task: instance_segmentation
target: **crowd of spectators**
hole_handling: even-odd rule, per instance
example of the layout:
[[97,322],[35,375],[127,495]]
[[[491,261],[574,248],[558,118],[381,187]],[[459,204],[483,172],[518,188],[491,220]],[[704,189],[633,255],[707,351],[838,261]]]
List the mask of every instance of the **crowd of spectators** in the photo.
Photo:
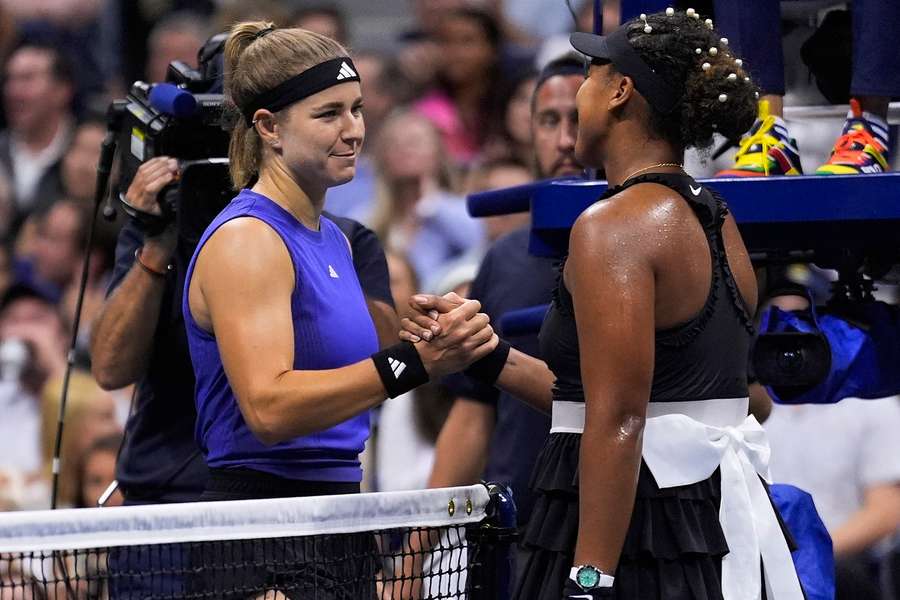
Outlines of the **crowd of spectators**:
[[[105,392],[91,379],[88,346],[92,318],[103,302],[113,262],[116,234],[124,218],[99,221],[95,244],[87,246],[100,145],[106,133],[105,110],[111,99],[124,96],[133,80],[164,81],[168,65],[176,59],[196,67],[197,51],[209,36],[240,20],[260,19],[316,30],[349,45],[362,78],[367,136],[354,181],[328,192],[327,210],[360,221],[374,230],[387,248],[397,310],[402,311],[414,291],[464,292],[489,244],[527,222],[527,214],[475,220],[467,216],[465,194],[527,183],[535,179],[530,102],[538,68],[558,54],[560,35],[592,26],[592,2],[572,0],[573,14],[562,0],[410,0],[410,26],[375,47],[356,47],[352,17],[333,5],[295,0],[243,2],[228,0],[0,0],[0,62],[3,70],[0,121],[0,381],[0,511],[49,507],[49,479],[60,393],[85,255],[91,257],[69,397],[60,481],[60,505],[93,506],[113,478],[115,459],[132,390]],[[387,403],[380,422],[394,443],[375,445],[370,489],[426,488],[435,440],[448,407],[447,395],[436,386]],[[870,469],[848,464],[859,476],[852,506],[829,507],[826,522],[835,532],[867,505],[867,486],[900,485],[900,469]],[[896,398],[877,418],[862,423],[856,433],[862,441],[887,440],[858,458],[867,463],[878,462],[880,453],[897,451],[880,432],[900,425]],[[798,417],[785,410],[773,421],[774,446],[788,456]],[[784,472],[811,473],[809,465],[775,461]],[[855,415],[822,417],[824,424],[848,423]],[[900,456],[887,457],[896,467]]]

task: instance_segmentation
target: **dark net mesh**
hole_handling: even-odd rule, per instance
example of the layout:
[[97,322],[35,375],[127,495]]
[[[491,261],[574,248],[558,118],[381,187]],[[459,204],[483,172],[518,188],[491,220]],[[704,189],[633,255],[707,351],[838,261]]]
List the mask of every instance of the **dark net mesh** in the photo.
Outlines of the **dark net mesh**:
[[0,553],[0,600],[63,599],[174,599],[178,598],[332,600],[492,597],[482,576],[482,556],[489,551],[488,545],[471,541],[484,538],[478,531],[482,524],[434,528],[409,527],[357,533],[152,544],[38,552]]

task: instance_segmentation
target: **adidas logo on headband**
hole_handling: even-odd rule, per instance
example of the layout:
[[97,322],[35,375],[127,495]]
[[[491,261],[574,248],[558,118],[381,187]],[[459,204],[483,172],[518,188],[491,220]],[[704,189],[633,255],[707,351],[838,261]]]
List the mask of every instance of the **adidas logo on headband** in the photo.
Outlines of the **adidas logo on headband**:
[[[264,108],[272,112],[277,112],[293,103],[333,86],[348,82],[360,80],[352,61],[349,57],[338,57],[318,64],[286,80],[269,90],[259,94],[245,105],[242,110],[247,126],[252,128],[254,113],[258,110]],[[335,73],[336,66],[338,71],[336,78]]]
[[339,73],[336,80],[341,80],[349,78],[354,78],[358,77],[357,73],[346,63],[348,62],[342,62]]

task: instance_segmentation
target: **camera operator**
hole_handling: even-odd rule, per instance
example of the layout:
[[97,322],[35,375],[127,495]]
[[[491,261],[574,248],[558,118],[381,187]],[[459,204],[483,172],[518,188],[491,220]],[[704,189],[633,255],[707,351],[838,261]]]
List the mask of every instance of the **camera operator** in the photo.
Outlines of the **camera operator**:
[[[178,237],[175,222],[167,224],[161,232],[150,234],[133,218],[122,228],[116,250],[116,263],[107,299],[93,327],[91,349],[93,374],[104,389],[114,389],[137,383],[133,408],[126,427],[126,435],[115,472],[127,505],[195,501],[204,489],[208,471],[194,437],[196,413],[194,401],[194,380],[180,304],[186,269],[194,248]],[[380,243],[372,232],[356,222],[331,216],[352,244],[354,262],[382,347],[396,343],[399,328],[390,292],[387,266]],[[141,211],[161,215],[157,199],[162,190],[179,179],[178,161],[170,157],[156,157],[141,165],[126,193],[127,202]]]

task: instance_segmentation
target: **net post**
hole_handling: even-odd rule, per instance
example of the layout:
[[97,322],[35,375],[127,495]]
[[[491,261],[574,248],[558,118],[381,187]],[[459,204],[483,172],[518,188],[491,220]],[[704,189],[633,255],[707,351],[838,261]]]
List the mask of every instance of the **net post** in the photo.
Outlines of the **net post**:
[[487,518],[481,522],[470,526],[466,533],[467,539],[474,547],[475,551],[470,554],[469,575],[469,599],[474,600],[509,600],[512,590],[515,543],[517,538],[516,519],[516,509],[511,489],[503,485],[492,483],[485,483],[490,496],[490,500],[486,510]]

